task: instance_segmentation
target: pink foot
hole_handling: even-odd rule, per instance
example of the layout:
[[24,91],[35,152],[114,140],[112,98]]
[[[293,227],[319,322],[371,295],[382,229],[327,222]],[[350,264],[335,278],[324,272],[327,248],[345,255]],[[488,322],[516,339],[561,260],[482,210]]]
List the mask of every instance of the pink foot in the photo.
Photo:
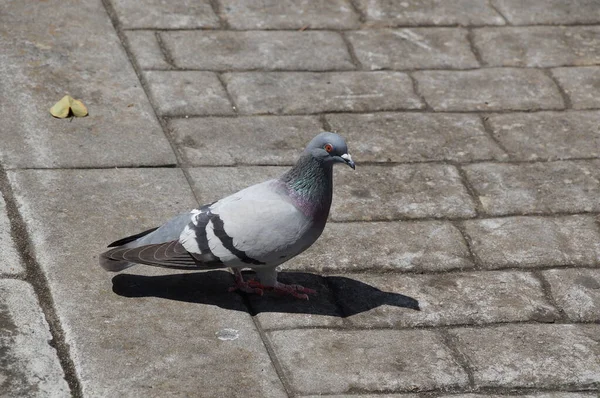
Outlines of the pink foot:
[[297,284],[285,284],[277,282],[274,287],[272,287],[273,291],[279,294],[284,295],[290,295],[296,298],[305,300],[309,300],[308,294],[316,295],[317,293],[314,289],[306,288]]
[[265,287],[260,282],[253,280],[244,281],[243,279],[237,279],[236,277],[235,286],[228,288],[229,292],[233,292],[238,290],[246,293],[257,294],[263,296]]

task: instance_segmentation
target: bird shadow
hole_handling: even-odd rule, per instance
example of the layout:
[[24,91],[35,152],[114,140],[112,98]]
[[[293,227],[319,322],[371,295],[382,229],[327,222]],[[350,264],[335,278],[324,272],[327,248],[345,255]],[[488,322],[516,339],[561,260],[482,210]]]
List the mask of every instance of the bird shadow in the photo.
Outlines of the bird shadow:
[[[309,301],[295,299],[289,296],[281,296],[268,292],[263,296],[228,293],[228,288],[233,285],[232,275],[224,271],[204,271],[206,272],[185,273],[155,276],[148,276],[129,274],[120,274],[113,277],[113,292],[123,297],[155,297],[172,300],[216,306],[226,309],[242,311],[250,311],[253,315],[266,312],[297,313],[342,317],[347,317],[385,305],[419,310],[419,304],[416,299],[399,293],[386,292],[368,284],[348,277],[338,276],[324,276],[303,272],[280,272],[279,277],[280,282],[299,284],[317,290],[317,295],[311,295]],[[252,274],[244,273],[247,278]]]

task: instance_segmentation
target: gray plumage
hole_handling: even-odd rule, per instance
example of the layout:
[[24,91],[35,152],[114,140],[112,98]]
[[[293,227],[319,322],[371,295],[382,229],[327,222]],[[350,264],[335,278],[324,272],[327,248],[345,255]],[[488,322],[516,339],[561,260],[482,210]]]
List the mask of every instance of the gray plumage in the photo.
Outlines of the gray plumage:
[[[334,163],[345,163],[354,169],[354,163],[348,153],[344,139],[337,134],[325,132],[318,135],[309,143],[294,167],[280,177],[249,187],[213,203],[176,216],[161,226],[112,243],[109,250],[100,256],[100,266],[109,271],[118,272],[136,264],[142,264],[180,269],[210,269],[230,267],[236,270],[243,268],[254,268],[265,287],[285,286],[277,282],[275,267],[304,251],[314,243],[321,234],[325,226],[332,201],[332,168]],[[238,272],[241,283],[245,283]]]

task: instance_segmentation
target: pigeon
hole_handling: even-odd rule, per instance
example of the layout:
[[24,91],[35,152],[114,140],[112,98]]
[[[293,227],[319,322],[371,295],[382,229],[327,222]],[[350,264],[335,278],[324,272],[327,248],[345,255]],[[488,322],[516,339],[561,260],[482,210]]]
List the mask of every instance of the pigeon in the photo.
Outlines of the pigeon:
[[[107,271],[118,272],[137,264],[188,270],[203,270],[223,268],[232,268],[235,278],[235,286],[228,290],[262,295],[265,290],[286,294],[301,299],[308,299],[308,294],[317,294],[314,290],[300,285],[284,284],[277,281],[277,267],[309,248],[320,236],[327,222],[333,195],[333,164],[341,163],[355,169],[355,164],[348,152],[346,142],[340,135],[330,132],[322,132],[311,140],[295,165],[280,177],[251,186],[215,202],[176,216],[161,226],[119,240],[108,245],[109,250],[100,255],[100,265]],[[259,280],[245,280],[241,272],[245,268],[252,268]]]

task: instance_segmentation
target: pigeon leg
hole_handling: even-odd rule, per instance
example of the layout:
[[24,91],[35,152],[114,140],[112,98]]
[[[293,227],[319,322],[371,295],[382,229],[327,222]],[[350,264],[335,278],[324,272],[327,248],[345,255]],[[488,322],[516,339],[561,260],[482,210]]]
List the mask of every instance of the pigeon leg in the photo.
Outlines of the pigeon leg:
[[274,292],[284,295],[288,294],[296,298],[305,300],[309,300],[308,294],[312,294],[316,295],[317,293],[314,289],[306,288],[297,284],[285,284],[278,282],[276,282],[275,286],[272,288]]
[[233,292],[239,290],[246,293],[253,293],[262,296],[264,292],[265,287],[258,281],[252,280],[245,281],[241,272],[238,268],[233,269],[235,280],[235,286],[229,288],[229,292]]

